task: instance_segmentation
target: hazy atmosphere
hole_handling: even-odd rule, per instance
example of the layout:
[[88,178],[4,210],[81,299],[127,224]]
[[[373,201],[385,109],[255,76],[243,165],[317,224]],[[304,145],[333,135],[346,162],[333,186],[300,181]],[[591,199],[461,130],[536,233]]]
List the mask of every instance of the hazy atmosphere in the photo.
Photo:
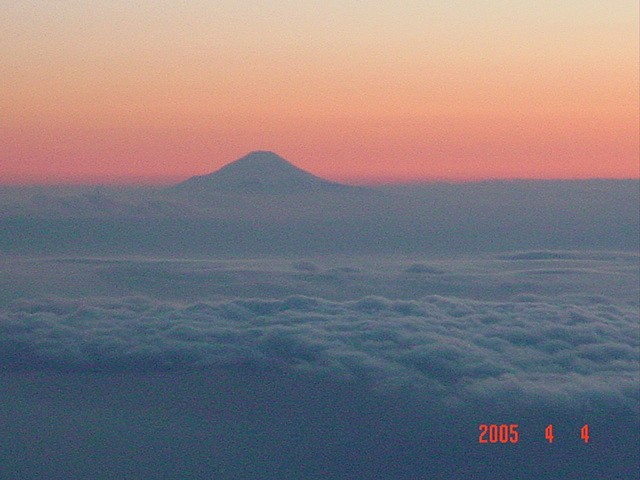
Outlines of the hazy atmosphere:
[[27,480],[110,479],[339,480],[496,479],[631,479],[640,467],[640,209],[638,3],[629,1],[376,2],[52,2],[0,2],[0,478]]

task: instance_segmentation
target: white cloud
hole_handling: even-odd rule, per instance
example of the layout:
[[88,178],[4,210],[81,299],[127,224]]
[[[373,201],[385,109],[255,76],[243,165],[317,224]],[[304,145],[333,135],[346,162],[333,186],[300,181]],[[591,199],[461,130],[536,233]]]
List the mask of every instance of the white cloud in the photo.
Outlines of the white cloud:
[[372,296],[342,302],[302,296],[292,296],[281,299],[239,299],[224,302],[175,305],[142,298],[111,300],[53,300],[21,302],[0,312],[0,365],[5,368],[80,370],[185,370],[243,364],[307,371],[347,378],[357,378],[399,388],[410,385],[430,395],[448,395],[461,399],[517,390],[523,396],[555,402],[563,399],[578,403],[606,399],[628,406],[636,405],[638,374],[638,313],[636,307],[616,305],[601,298],[594,301],[587,298],[533,298],[507,302],[486,302],[439,296],[407,301]]

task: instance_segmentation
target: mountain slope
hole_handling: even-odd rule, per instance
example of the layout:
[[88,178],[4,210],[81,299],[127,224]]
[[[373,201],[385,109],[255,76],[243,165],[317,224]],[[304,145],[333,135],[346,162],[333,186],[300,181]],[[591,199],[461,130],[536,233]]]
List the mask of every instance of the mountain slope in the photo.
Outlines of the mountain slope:
[[349,190],[358,188],[325,180],[295,166],[273,152],[263,151],[254,151],[210,174],[199,176],[195,176],[175,186],[177,190],[185,192],[204,193],[236,193],[240,194],[253,193],[273,193],[277,194],[316,191]]

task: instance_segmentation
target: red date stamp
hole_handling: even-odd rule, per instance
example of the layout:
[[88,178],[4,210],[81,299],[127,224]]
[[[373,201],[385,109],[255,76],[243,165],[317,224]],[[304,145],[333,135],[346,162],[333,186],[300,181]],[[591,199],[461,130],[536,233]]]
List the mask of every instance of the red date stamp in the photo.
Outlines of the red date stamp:
[[[479,424],[479,432],[478,443],[498,444],[518,443],[520,436],[518,429],[519,424]],[[549,424],[544,430],[544,437],[548,442],[552,444],[555,438],[553,424]],[[585,444],[589,443],[590,438],[589,425],[586,424],[580,428],[580,438]]]
[[501,425],[493,424],[481,424],[480,427],[479,443],[517,443],[519,439],[518,424],[499,424]]

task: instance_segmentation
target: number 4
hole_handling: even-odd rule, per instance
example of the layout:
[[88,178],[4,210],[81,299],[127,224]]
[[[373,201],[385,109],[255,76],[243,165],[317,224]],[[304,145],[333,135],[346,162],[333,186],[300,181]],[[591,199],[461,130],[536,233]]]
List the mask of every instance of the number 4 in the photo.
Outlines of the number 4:
[[553,443],[554,436],[553,433],[553,426],[554,425],[550,424],[546,427],[545,432],[545,438],[550,442],[548,443]]
[[588,443],[589,441],[589,425],[587,424],[583,426],[580,431],[581,435],[581,439],[583,439],[585,443]]

